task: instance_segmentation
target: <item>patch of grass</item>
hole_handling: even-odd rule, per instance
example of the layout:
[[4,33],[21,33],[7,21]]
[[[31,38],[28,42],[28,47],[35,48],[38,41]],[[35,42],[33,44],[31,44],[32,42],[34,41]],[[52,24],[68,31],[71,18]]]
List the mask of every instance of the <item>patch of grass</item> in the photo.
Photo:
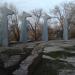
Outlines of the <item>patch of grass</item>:
[[72,46],[68,47],[64,47],[65,50],[70,50],[73,51],[71,50],[75,51],[75,46]]
[[62,61],[58,59],[57,59],[53,61],[52,60],[52,64],[59,70],[60,69],[65,69],[63,68],[68,69],[75,69],[75,67],[71,64],[65,61]]
[[48,60],[44,59],[42,59],[38,64],[36,69],[35,69],[33,74],[31,75],[57,75],[57,70],[54,68],[52,66]]
[[54,52],[44,53],[42,54],[47,55],[54,58],[62,58],[71,57],[75,56],[75,53],[71,53],[66,51],[56,51]]
[[7,54],[8,56],[17,55],[21,53],[22,53],[22,51],[18,49],[10,49],[3,51],[2,54]]
[[15,55],[19,55],[29,53],[33,50],[29,48],[25,48],[23,49],[8,49],[2,52],[1,53],[1,54],[5,54],[9,56]]
[[46,55],[50,56],[54,58],[61,58],[66,57],[66,52],[62,51],[55,51],[56,52],[43,53]]

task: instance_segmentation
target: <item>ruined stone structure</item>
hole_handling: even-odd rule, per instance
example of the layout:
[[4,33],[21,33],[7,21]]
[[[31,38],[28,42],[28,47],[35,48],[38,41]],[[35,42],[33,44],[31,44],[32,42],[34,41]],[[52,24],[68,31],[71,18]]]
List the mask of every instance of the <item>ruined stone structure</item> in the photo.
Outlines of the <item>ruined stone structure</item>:
[[48,22],[47,24],[48,19],[52,18],[48,15],[46,14],[45,13],[44,20],[43,28],[42,35],[42,40],[44,41],[48,41]]
[[20,36],[20,42],[25,42],[23,43],[27,42],[28,38],[28,24],[27,17],[31,17],[31,15],[25,12],[23,12],[22,19],[21,31]]
[[63,40],[66,41],[68,40],[68,24],[67,19],[68,15],[66,13],[64,19],[63,31]]
[[3,46],[8,46],[8,15],[11,15],[15,13],[11,10],[5,7],[2,7],[0,8],[1,12],[0,10],[1,16],[1,24],[0,22],[1,25],[0,30],[1,28],[0,33],[0,44]]

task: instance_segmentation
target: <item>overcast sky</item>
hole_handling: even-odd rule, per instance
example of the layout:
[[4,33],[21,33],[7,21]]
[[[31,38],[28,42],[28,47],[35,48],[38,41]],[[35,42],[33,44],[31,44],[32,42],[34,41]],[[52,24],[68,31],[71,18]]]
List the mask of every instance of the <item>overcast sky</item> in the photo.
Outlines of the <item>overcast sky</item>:
[[73,1],[71,0],[0,0],[0,3],[5,3],[3,2],[11,3],[15,5],[17,6],[15,7],[17,7],[19,11],[24,11],[22,10],[29,11],[33,9],[38,8],[38,9],[41,8],[45,11],[49,11],[48,10],[56,5],[57,5],[64,2]]

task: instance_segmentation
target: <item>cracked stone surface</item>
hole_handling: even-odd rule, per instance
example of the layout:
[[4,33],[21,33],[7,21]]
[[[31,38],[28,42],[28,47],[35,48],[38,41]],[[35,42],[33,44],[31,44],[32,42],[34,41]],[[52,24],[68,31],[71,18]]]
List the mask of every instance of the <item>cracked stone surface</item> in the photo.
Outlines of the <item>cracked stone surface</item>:
[[58,51],[63,51],[63,49],[57,46],[52,46],[54,47],[45,47],[43,52],[46,53]]
[[[49,42],[45,42],[31,43],[24,44],[20,45],[16,45],[16,47],[17,48],[21,48],[19,49],[26,48],[33,48],[32,53],[31,51],[31,55],[30,55],[21,62],[19,66],[20,66],[18,70],[17,68],[13,73],[13,75],[27,75],[28,73],[28,69],[29,65],[31,65],[33,61],[38,55],[38,54],[42,52],[47,53],[51,52],[64,51],[64,47],[71,47],[75,45],[75,41],[71,42],[73,41],[63,42],[65,41],[51,41]],[[14,56],[11,56],[8,60],[8,61],[4,63],[5,65],[5,67],[9,67],[11,64],[11,66],[17,62],[19,61],[20,57],[21,56],[16,56],[18,55]],[[63,68],[59,73],[59,75],[75,75],[75,70],[67,70],[67,68],[64,72]],[[73,65],[74,67],[75,65],[75,57],[73,56],[74,57],[61,58],[61,57],[57,59],[61,60],[66,61]],[[47,55],[43,55],[42,58],[50,60],[54,60],[56,59]],[[67,50],[69,51],[65,50],[70,53],[75,53],[75,51],[73,51]],[[15,47],[11,47],[14,49]],[[19,46],[21,47],[18,47]]]

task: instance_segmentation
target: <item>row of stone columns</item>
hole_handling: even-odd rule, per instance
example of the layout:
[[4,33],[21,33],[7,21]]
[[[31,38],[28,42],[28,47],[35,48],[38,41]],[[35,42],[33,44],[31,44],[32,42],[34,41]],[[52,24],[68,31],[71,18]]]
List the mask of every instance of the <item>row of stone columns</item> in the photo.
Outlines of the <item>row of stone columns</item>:
[[[26,18],[29,17],[31,17],[31,15],[25,12],[23,12],[22,23],[21,28],[20,41],[21,42],[27,42],[28,38],[28,34],[27,29],[28,26]],[[43,16],[44,20],[44,21],[42,33],[42,40],[44,41],[48,41],[48,27],[47,23],[48,19],[52,18],[48,15],[46,13],[44,17]]]
[[[51,18],[49,15],[45,14],[44,18],[44,22],[42,35],[42,40],[47,42],[48,40],[48,22],[47,24],[48,19],[52,19]],[[67,15],[65,13],[64,19],[63,32],[63,40],[66,41],[68,40],[68,24],[67,19]]]
[[[2,16],[1,25],[2,23],[1,27],[2,29],[1,33],[2,32],[0,35],[0,41],[1,39],[0,44],[2,44],[4,46],[8,46],[8,20],[7,16],[10,15],[14,14],[14,12],[10,10],[5,7],[4,6],[1,10]],[[25,12],[23,12],[22,19],[21,31],[20,36],[20,42],[27,42],[28,38],[28,31],[27,28],[28,30],[27,26],[28,28],[27,17],[31,17],[31,15]],[[48,41],[48,22],[47,24],[48,19],[52,18],[48,15],[46,14],[45,13],[44,20],[44,21],[42,33],[42,40],[44,41]],[[64,19],[63,33],[63,38],[66,42],[68,39],[68,26],[66,16]]]

